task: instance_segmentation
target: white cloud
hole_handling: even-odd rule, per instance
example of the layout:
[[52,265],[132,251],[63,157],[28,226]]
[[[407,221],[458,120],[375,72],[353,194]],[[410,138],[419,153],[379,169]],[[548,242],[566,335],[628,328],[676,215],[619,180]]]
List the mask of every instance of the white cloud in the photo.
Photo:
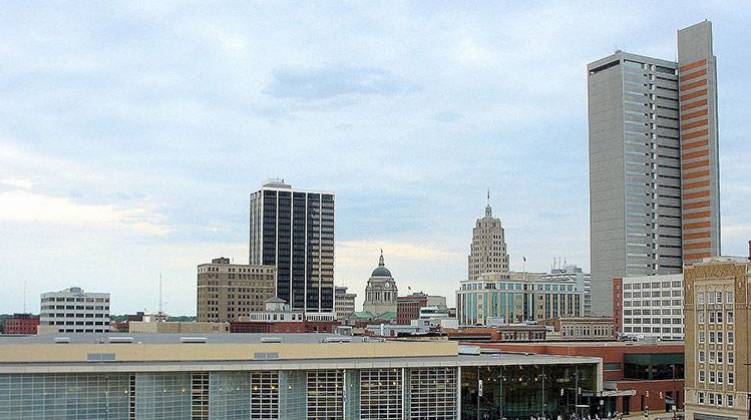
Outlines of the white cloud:
[[159,216],[142,208],[121,209],[113,205],[93,205],[76,203],[68,198],[51,196],[20,190],[13,190],[0,193],[0,221],[13,222],[37,222],[70,225],[90,225],[121,227],[129,228],[139,233],[156,236],[166,235],[169,231],[168,227],[154,221]]
[[0,180],[0,184],[1,184],[17,188],[19,189],[28,190],[32,188],[34,184],[30,179],[12,177]]

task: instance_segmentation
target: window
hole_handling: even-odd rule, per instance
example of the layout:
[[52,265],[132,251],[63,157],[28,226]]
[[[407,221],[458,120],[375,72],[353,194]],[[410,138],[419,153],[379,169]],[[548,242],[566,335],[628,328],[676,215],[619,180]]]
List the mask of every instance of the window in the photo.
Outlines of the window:
[[728,311],[727,314],[727,323],[729,324],[733,324],[734,322],[734,312],[732,311]]
[[698,401],[700,404],[704,404],[705,399],[705,395],[704,392],[698,392]]
[[726,293],[726,303],[730,305],[734,304],[733,299],[733,291],[729,291],[727,292]]
[[716,402],[718,406],[721,406],[723,401],[723,395],[721,394],[717,394],[716,397]]
[[728,344],[734,344],[734,332],[730,331],[726,334],[728,334]]
[[709,378],[708,382],[711,383],[715,383],[716,379],[716,372],[714,371],[709,371]]
[[705,341],[705,332],[703,331],[699,331],[698,338],[699,336],[699,341],[700,343],[704,343]]
[[728,394],[726,397],[726,402],[728,407],[734,407],[734,395],[732,394]]
[[697,322],[700,324],[704,324],[705,320],[705,314],[703,311],[699,311],[697,314]]
[[717,322],[718,324],[722,324],[723,322],[723,313],[724,312],[721,311],[717,312]]
[[715,363],[715,353],[714,351],[710,351],[709,354],[709,363]]
[[717,371],[717,382],[718,384],[722,384],[724,381],[724,375],[723,371]]
[[705,352],[703,351],[699,351],[699,359],[698,357],[699,363],[705,363]]
[[710,331],[709,336],[709,343],[715,343],[716,341],[716,333],[714,331]]
[[697,302],[699,305],[703,305],[704,303],[704,294],[705,293],[701,292],[697,294]]
[[710,324],[714,324],[716,321],[715,312],[710,312],[709,315],[709,322]]
[[734,372],[728,372],[728,379],[727,383],[730,385],[733,385],[734,383]]
[[700,369],[698,378],[699,382],[705,382],[705,371]]
[[715,403],[715,394],[713,393],[708,393],[708,401],[710,405],[714,405]]
[[717,352],[717,363],[722,365],[724,357],[724,353],[720,351],[721,352]]
[[717,334],[717,343],[723,343],[724,339],[724,333],[722,331],[718,331]]
[[728,352],[727,357],[727,363],[731,365],[734,364],[734,354],[731,350],[731,352]]

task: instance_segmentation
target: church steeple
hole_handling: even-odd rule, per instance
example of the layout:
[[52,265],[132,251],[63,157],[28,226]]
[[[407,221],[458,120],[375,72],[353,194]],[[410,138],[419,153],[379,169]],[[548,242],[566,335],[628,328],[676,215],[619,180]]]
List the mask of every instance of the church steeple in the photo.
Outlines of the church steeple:
[[492,211],[489,200],[490,200],[490,192],[488,188],[487,195],[487,202],[485,210],[485,217],[492,217]]

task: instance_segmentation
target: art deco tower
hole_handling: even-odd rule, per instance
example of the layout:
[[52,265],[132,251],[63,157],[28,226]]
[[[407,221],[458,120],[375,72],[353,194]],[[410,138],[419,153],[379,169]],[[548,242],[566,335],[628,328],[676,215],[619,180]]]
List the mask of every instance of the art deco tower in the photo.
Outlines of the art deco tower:
[[492,217],[492,211],[489,201],[489,192],[488,194],[488,201],[485,210],[485,216],[477,220],[473,232],[472,241],[468,258],[468,280],[475,280],[482,274],[492,272],[509,272],[509,258],[503,229],[501,223],[501,219]]

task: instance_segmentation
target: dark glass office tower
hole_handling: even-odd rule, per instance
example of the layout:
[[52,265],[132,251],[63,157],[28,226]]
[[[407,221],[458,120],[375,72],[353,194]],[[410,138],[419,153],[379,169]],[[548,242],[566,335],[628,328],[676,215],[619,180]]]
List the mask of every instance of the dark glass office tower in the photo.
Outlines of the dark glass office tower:
[[334,193],[326,193],[295,190],[284,182],[275,180],[267,183],[250,197],[250,264],[276,265],[277,269],[277,296],[288,302],[293,309],[301,309],[307,312],[334,312]]

